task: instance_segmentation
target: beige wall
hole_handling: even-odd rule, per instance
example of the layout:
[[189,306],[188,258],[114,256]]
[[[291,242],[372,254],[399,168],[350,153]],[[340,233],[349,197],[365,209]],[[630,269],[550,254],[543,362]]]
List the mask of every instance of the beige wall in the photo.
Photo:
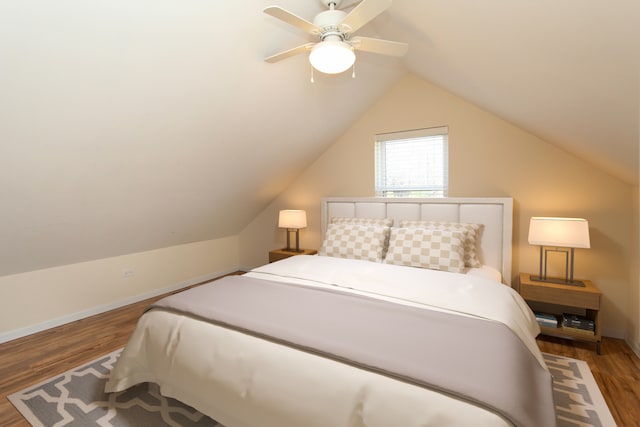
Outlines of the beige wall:
[[[634,259],[630,293],[630,313],[631,313],[629,325],[628,340],[636,353],[640,356],[640,188],[636,188],[635,195],[634,206],[636,210],[636,229],[634,235],[636,239],[635,244],[636,253]],[[640,147],[640,72],[638,75],[638,101],[637,105],[638,111],[638,144]]]
[[634,246],[635,254],[634,261],[631,265],[632,274],[631,275],[629,294],[629,313],[630,313],[627,332],[627,340],[635,352],[640,358],[640,258],[640,192],[640,188],[636,188],[634,201],[633,205],[635,210],[635,214],[637,219],[635,223],[635,231],[631,234],[635,237]]
[[[0,343],[11,339],[117,307],[144,297],[148,297],[192,284],[236,270],[239,263],[238,253],[238,236],[176,246],[110,258],[0,277]],[[133,270],[134,276],[122,277],[125,270]]]
[[634,239],[631,232],[637,221],[636,211],[632,205],[636,189],[569,155],[543,140],[413,75],[408,75],[376,103],[314,163],[303,172],[288,189],[255,219],[240,235],[240,263],[247,268],[267,262],[268,249],[284,246],[285,232],[276,228],[278,209],[307,209],[309,227],[301,231],[301,245],[307,248],[317,248],[321,245],[320,224],[320,198],[327,196],[370,196],[374,194],[373,138],[376,133],[449,125],[449,168],[450,196],[493,197],[509,196],[514,198],[514,253],[513,272],[536,272],[538,259],[537,249],[527,244],[528,220],[533,215],[585,217],[590,221],[592,248],[588,250],[576,250],[576,277],[591,278],[604,292],[602,313],[605,335],[623,337],[631,317],[628,299],[631,287],[632,265],[635,260]]

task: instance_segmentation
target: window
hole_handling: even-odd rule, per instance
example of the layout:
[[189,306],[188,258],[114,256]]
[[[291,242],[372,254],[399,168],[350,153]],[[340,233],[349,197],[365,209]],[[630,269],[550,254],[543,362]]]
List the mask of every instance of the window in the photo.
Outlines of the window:
[[375,190],[377,196],[390,197],[446,197],[448,190],[448,126],[376,135],[375,148]]

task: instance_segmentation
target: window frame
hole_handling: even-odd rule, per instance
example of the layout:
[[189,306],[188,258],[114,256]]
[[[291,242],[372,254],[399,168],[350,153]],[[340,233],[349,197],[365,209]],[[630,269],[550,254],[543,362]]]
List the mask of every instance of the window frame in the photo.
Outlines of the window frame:
[[[432,197],[436,198],[448,196],[448,126],[440,126],[436,127],[386,133],[375,135],[374,154],[375,161],[374,170],[374,181],[375,193],[377,197]],[[395,186],[387,185],[386,181],[388,164],[386,161],[386,154],[387,150],[382,150],[383,146],[389,144],[407,142],[424,139],[426,143],[434,142],[435,139],[440,139],[442,154],[440,159],[438,159],[438,163],[442,162],[441,166],[442,174],[440,183],[436,184],[429,184],[425,181],[422,185],[414,186]]]

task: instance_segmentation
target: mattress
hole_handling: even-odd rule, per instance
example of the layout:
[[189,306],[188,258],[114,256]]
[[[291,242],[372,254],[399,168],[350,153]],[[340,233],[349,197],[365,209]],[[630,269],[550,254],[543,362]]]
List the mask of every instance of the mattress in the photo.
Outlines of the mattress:
[[[156,382],[163,394],[181,400],[229,427],[270,426],[340,427],[401,425],[406,426],[506,426],[511,424],[492,410],[449,395],[405,382],[190,317],[160,310],[151,310],[144,314],[106,384],[106,391],[119,391],[141,382]],[[503,323],[517,335],[542,366],[545,366],[534,339],[540,330],[532,313],[516,292],[492,279],[471,274],[458,274],[355,260],[316,256],[297,256],[258,268],[246,274],[250,277],[316,287],[333,287],[389,301]]]

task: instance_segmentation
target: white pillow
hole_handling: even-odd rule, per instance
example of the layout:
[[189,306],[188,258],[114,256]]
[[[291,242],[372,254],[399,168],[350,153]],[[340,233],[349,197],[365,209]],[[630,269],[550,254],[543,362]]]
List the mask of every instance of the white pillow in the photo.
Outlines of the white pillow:
[[477,252],[477,248],[482,224],[463,223],[439,221],[410,221],[406,220],[400,222],[400,227],[416,227],[433,229],[438,230],[444,230],[459,231],[464,233],[464,261],[466,267],[479,267],[482,265]]
[[460,273],[464,271],[464,233],[460,231],[444,230],[437,230],[426,228],[392,228],[385,263],[399,265],[432,269]]
[[384,252],[389,234],[389,227],[370,225],[331,223],[328,227],[326,232],[324,241],[319,251],[319,255],[381,262],[384,256]]

